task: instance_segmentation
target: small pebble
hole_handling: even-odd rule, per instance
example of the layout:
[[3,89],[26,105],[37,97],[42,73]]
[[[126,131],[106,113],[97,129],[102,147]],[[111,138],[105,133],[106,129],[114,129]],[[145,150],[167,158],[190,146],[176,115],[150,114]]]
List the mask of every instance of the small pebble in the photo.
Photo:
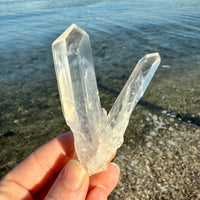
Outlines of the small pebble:
[[162,145],[164,145],[165,144],[161,139],[158,143]]
[[167,113],[167,110],[164,110],[160,113],[165,114]]
[[138,161],[136,160],[132,160],[130,163],[130,164],[132,167],[138,163]]
[[150,121],[150,118],[148,117],[147,116],[146,121]]
[[19,120],[14,120],[14,122],[15,124],[19,122]]
[[174,120],[174,118],[170,118],[170,121],[173,122]]
[[171,140],[167,140],[167,143],[171,145],[175,145],[175,143]]
[[152,145],[152,142],[147,142],[146,145],[149,149]]
[[146,138],[151,140],[152,138],[152,136],[151,135],[147,135]]
[[158,134],[154,131],[151,131],[150,134],[152,136],[156,136]]
[[164,68],[168,68],[167,69],[171,67],[168,65],[163,65],[160,67]]

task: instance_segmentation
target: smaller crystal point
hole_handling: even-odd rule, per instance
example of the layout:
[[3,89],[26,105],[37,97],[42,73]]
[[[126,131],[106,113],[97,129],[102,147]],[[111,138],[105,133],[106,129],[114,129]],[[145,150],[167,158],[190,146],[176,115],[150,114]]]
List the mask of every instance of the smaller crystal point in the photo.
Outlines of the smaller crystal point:
[[151,80],[160,62],[160,57],[158,53],[148,54],[141,59],[137,64],[135,69],[132,73],[117,99],[108,115],[106,111],[101,107],[97,86],[95,74],[92,54],[89,37],[87,33],[77,26],[73,24],[60,36],[53,42],[52,47],[54,62],[62,108],[65,119],[73,132],[74,136],[75,150],[78,159],[83,166],[87,168],[89,175],[91,175],[105,170],[110,158],[123,143],[123,136],[129,121],[132,112],[137,103],[142,96]]
[[[111,137],[115,138],[116,142],[115,143],[120,147],[123,142],[123,136],[126,129],[128,125],[129,119],[133,110],[140,99],[143,95],[155,73],[160,63],[160,57],[158,53],[151,53],[153,54],[148,54],[143,57],[143,58],[139,60],[135,68],[122,90],[115,102],[109,113],[108,118],[108,122],[110,126],[111,126],[113,130],[112,133],[115,134]],[[117,132],[118,134],[115,133]]]

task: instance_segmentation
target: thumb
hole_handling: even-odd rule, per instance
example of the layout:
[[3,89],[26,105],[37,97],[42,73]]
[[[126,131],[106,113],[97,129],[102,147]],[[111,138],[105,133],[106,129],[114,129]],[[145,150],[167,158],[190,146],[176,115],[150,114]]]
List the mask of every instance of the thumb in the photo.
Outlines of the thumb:
[[85,200],[87,194],[89,182],[89,178],[88,174],[81,164],[78,162],[74,160],[70,160],[67,164],[63,169],[57,179],[48,193],[45,199],[46,200],[62,200],[66,199],[75,200]]

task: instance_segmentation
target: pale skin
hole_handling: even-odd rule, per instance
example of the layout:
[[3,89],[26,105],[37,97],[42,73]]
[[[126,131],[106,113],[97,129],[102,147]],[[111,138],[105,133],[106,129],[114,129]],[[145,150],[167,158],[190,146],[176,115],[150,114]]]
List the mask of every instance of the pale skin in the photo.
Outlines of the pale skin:
[[35,199],[38,200],[42,199],[49,200],[106,200],[108,196],[117,184],[119,179],[119,169],[114,163],[109,163],[107,170],[89,177],[87,172],[79,162],[73,160],[74,154],[74,143],[73,134],[70,132],[62,135],[52,140],[39,148],[6,175],[3,178],[0,182],[0,200],[31,200]]

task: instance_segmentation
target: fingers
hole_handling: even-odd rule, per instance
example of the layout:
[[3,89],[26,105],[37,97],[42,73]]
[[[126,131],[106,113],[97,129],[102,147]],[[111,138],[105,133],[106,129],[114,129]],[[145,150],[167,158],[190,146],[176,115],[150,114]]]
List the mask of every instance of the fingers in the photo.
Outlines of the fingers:
[[58,200],[56,199],[63,200],[69,199],[72,200],[85,200],[86,195],[88,190],[89,181],[89,177],[87,172],[86,171],[78,162],[74,160],[70,160],[66,166],[64,168],[60,174],[52,187],[46,197],[45,200]]
[[107,192],[105,187],[100,185],[97,186],[90,191],[86,199],[87,200],[107,200]]
[[14,200],[25,199],[33,200],[32,195],[27,190],[17,183],[12,181],[3,179],[0,183],[0,199],[3,200],[12,200],[10,199]]
[[[116,164],[112,163],[111,162],[108,166],[107,170],[98,174],[96,174],[90,177],[90,181],[89,192],[87,198],[87,200],[98,199],[98,200],[102,200],[107,199],[107,197],[115,187],[117,184],[119,180],[119,175],[120,173],[119,168]],[[101,196],[100,194],[101,192]]]
[[24,188],[31,192],[33,195],[39,191],[54,175],[56,173],[62,169],[69,160],[73,157],[74,151],[74,144],[73,135],[70,131],[70,133],[64,134],[52,140],[46,144],[41,147],[33,153],[25,160],[4,177],[4,179],[12,181],[20,184]]
[[[114,188],[118,182],[119,178],[119,169],[117,165],[112,163],[108,165],[108,169],[105,171],[98,174],[96,174],[91,177],[90,178],[90,182],[89,191],[88,193],[89,178],[87,173],[83,167],[76,161],[74,160],[70,160],[58,177],[56,181],[47,195],[45,199],[46,200],[54,200],[58,199],[60,200],[64,199],[77,200],[91,200],[97,199],[95,200],[107,200],[107,197]],[[87,197],[86,199],[86,195],[87,193]]]
[[39,192],[34,195],[34,199],[37,200],[44,200],[44,199],[51,188],[58,177],[60,172],[57,172],[52,178],[52,179],[48,181],[48,182]]
[[[29,196],[30,200],[32,195],[36,197],[45,196],[48,191],[46,199],[56,199],[85,200],[86,195],[88,190],[89,180],[88,174],[82,166],[78,162],[74,160],[70,161],[74,155],[74,140],[73,135],[71,132],[67,134],[64,134],[52,140],[38,149],[3,178],[1,182],[4,186],[0,185],[0,192],[3,195],[9,194],[11,195],[13,191],[18,192],[18,196],[21,195],[18,199],[23,199],[25,196]],[[107,170],[91,177],[89,190],[87,200],[97,199],[102,200],[106,199],[107,197],[117,184],[119,177],[119,169],[113,164],[109,164]],[[6,190],[1,190],[6,185],[8,186]],[[38,191],[42,191],[39,195],[35,195]],[[64,166],[64,168],[59,174],[59,172]],[[19,189],[11,189],[14,187]],[[44,191],[40,189],[45,188]],[[69,163],[66,165],[67,161]],[[57,178],[57,173],[59,175]],[[46,185],[48,187],[43,187]]]

